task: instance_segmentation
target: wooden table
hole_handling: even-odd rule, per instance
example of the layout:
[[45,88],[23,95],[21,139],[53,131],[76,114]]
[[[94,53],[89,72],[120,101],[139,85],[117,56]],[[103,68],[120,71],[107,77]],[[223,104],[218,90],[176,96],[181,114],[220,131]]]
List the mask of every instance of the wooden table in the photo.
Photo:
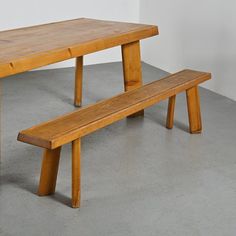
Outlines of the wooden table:
[[157,26],[139,24],[115,22],[81,18],[78,19],[30,27],[5,31],[0,32],[0,78],[26,71],[61,61],[67,60],[72,58],[76,58],[75,93],[74,105],[80,106],[82,98],[82,85],[83,55],[84,55],[105,49],[121,45],[124,76],[124,81],[125,91],[131,90],[142,85],[142,78],[139,40],[159,34]]

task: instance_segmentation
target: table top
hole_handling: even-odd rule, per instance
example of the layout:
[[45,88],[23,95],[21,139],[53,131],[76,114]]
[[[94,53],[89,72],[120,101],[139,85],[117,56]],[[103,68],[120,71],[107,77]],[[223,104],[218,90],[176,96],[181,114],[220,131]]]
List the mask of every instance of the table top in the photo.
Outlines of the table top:
[[0,78],[26,71],[43,66],[72,58],[77,57],[105,49],[125,44],[153,36],[158,34],[158,30],[157,26],[140,24],[106,21],[83,18],[59,22],[4,31],[0,31]]

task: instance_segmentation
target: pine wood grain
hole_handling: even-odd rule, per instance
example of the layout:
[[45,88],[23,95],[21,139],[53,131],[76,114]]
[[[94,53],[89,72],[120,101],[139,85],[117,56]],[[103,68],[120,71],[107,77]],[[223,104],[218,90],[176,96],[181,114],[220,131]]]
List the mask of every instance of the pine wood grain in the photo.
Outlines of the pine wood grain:
[[127,23],[82,18],[78,19],[66,21],[11,30],[0,32],[0,78],[26,71],[43,66],[72,58],[79,57],[87,54],[116,46],[125,44],[156,35],[158,34],[158,30],[157,26],[139,24]]
[[211,74],[207,73],[189,70],[185,70],[154,82],[143,86],[143,87],[132,90],[95,104],[81,109],[36,126],[22,131],[18,134],[18,140],[38,146],[46,148],[53,149],[63,145],[79,138],[101,128],[152,105],[158,102],[198,85],[198,84],[211,78]]

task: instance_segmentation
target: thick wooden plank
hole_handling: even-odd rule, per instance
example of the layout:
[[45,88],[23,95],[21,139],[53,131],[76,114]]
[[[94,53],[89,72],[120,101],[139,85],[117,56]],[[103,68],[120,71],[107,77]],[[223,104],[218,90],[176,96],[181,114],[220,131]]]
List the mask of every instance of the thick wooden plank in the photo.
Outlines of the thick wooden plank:
[[124,93],[90,106],[65,115],[58,118],[33,127],[29,129],[20,132],[17,140],[38,146],[53,149],[62,145],[70,142],[85,135],[103,127],[145,108],[185,90],[195,86],[202,82],[212,78],[210,73],[199,72],[190,70],[184,70],[160,80],[146,85],[140,88],[130,91]]
[[140,24],[126,23],[82,18],[73,20],[23,28],[19,29],[4,31],[0,32],[0,78],[53,63],[77,57],[108,48],[129,43],[135,41],[156,35],[158,34],[158,29],[156,26]]

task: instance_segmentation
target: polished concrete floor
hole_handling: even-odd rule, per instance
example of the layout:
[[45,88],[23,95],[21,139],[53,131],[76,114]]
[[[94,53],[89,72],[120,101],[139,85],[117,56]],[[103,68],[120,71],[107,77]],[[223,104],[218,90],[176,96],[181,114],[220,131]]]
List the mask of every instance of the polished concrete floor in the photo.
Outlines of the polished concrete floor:
[[[69,144],[63,148],[59,172],[56,195],[47,197],[40,197],[36,195],[41,163],[41,149],[33,146],[17,142],[16,139],[18,131],[67,112],[73,110],[73,82],[74,72],[73,68],[31,72],[2,80],[2,100],[1,117],[2,121],[1,140],[0,215],[0,236],[76,235],[87,236],[93,235],[106,236],[159,236],[203,236],[236,236],[236,102],[204,89],[200,90],[202,107],[203,133],[199,135],[191,135],[187,132],[188,128],[185,94],[178,95],[174,130],[165,129],[165,122],[167,103],[163,102],[146,110],[144,118],[125,119],[82,139],[82,205],[80,209],[70,209],[71,175],[71,148]],[[121,63],[112,63],[85,67],[84,82],[84,105],[96,102],[123,91]],[[144,63],[143,67],[144,83],[158,79],[166,73]]]

